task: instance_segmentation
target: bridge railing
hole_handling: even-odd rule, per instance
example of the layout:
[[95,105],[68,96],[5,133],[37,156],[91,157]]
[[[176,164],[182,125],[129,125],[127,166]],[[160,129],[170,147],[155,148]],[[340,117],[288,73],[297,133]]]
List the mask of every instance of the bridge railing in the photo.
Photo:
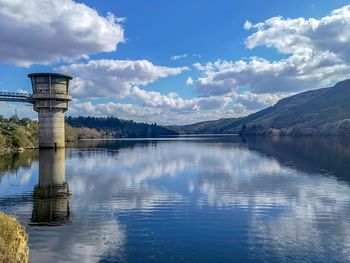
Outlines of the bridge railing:
[[33,103],[32,96],[32,95],[28,93],[12,92],[1,92],[0,90],[0,101],[17,102]]
[[25,98],[29,98],[27,99],[31,98],[31,94],[27,93],[11,92],[0,92],[0,96],[7,97]]

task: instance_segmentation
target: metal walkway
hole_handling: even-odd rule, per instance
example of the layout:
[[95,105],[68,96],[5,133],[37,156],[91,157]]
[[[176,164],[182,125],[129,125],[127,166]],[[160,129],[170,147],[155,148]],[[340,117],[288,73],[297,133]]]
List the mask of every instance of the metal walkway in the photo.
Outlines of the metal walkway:
[[32,94],[26,93],[6,92],[1,92],[0,90],[0,101],[18,102],[34,103],[33,102],[31,95]]

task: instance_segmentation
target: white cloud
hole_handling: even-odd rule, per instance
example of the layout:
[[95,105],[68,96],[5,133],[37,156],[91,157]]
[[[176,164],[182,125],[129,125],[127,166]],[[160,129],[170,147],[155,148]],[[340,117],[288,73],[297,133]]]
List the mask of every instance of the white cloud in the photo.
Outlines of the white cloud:
[[172,58],[170,59],[174,61],[186,58],[192,56],[192,57],[201,58],[202,56],[202,55],[194,53],[195,54],[184,54],[174,55],[169,58]]
[[162,124],[170,124],[189,123],[211,119],[215,119],[225,117],[231,117],[236,113],[232,110],[225,108],[232,99],[228,97],[214,97],[198,98],[185,100],[177,97],[170,99],[171,95],[162,95],[156,92],[149,94],[147,92],[140,90],[144,98],[139,98],[144,101],[143,105],[110,102],[93,104],[92,102],[72,102],[68,114],[74,116],[82,115],[83,116],[105,116],[112,115],[124,119],[131,119],[142,122],[144,121],[155,122]]
[[[154,122],[166,124],[172,124],[178,121],[189,123],[198,120],[205,120],[208,116],[221,117],[220,113],[225,114],[229,114],[225,108],[232,100],[232,96],[213,96],[184,99],[174,92],[163,94],[157,91],[146,90],[141,87],[151,83],[161,78],[179,74],[187,69],[187,67],[182,67],[172,68],[161,66],[157,66],[148,61],[142,60],[138,61],[120,60],[92,60],[84,64],[73,64],[66,66],[59,67],[58,70],[75,75],[77,76],[72,81],[70,89],[73,96],[77,99],[71,103],[69,114],[74,115],[85,115],[98,116],[115,115],[121,118],[132,119],[139,121],[148,120]],[[108,98],[114,101],[103,103],[81,102],[80,99],[89,97],[100,98]],[[135,104],[115,102],[115,99],[121,99],[123,98],[132,99]]]
[[244,29],[246,30],[250,30],[252,27],[252,23],[250,21],[246,21],[244,25]]
[[3,62],[27,67],[33,64],[47,64],[60,61],[69,61],[88,56],[94,53],[115,51],[118,44],[124,41],[123,27],[118,23],[122,20],[110,13],[105,17],[101,16],[93,9],[83,4],[75,2],[71,0],[47,0],[35,1],[15,0],[11,1],[7,0],[0,0],[0,23],[1,27],[0,42],[0,61]]
[[188,77],[186,81],[186,85],[193,85],[193,79],[190,77]]
[[[200,98],[189,100],[178,98],[174,101],[169,102],[166,95],[157,94],[156,96],[161,98],[156,98],[155,101],[146,101],[150,98],[144,98],[144,105],[117,103],[111,102],[94,104],[90,102],[72,102],[69,111],[69,115],[78,116],[78,115],[101,116],[113,115],[125,119],[133,119],[137,121],[143,121],[147,120],[164,124],[178,124],[179,121],[187,123],[216,118],[221,118],[221,114],[227,116],[231,116],[235,112],[222,109],[232,100],[228,97],[216,97]],[[145,94],[146,97],[149,94]]]
[[176,109],[182,109],[186,108],[190,110],[193,109],[194,103],[193,105],[194,100],[185,100],[178,96],[179,95],[173,92],[166,95],[162,95],[161,93],[154,91],[148,91],[140,89],[137,87],[133,87],[131,92],[133,96],[137,98],[142,100],[144,104],[151,106],[156,107],[164,106]]
[[203,71],[205,75],[195,80],[195,84],[200,94],[206,96],[227,94],[234,91],[239,87],[246,86],[251,91],[257,93],[278,92],[289,93],[331,85],[335,82],[349,77],[350,66],[333,54],[328,52],[319,53],[312,51],[300,55],[296,53],[286,59],[272,62],[262,58],[253,57],[248,61],[217,61],[213,63],[207,63],[206,65],[196,64],[196,68]]
[[161,113],[161,109],[147,107],[131,104],[114,103],[114,102],[103,103],[94,105],[92,102],[84,102],[82,103],[72,103],[72,106],[70,107],[69,114],[72,115],[106,116],[115,115],[121,118],[128,119],[134,119],[145,120],[152,116],[157,116]]
[[256,94],[249,91],[247,91],[237,95],[237,102],[243,107],[251,110],[255,110],[271,106],[278,102],[281,98],[286,97],[282,94],[272,94],[268,93],[262,94]]
[[310,19],[301,18],[293,19],[285,19],[281,17],[274,17],[250,27],[258,30],[246,39],[246,47],[253,48],[262,45],[275,48],[280,52],[286,54],[302,54],[311,50],[318,52],[328,52],[333,54],[345,61],[349,63],[350,55],[350,35],[349,31],[350,23],[350,5],[334,10],[330,15],[319,19],[310,18]]
[[246,61],[218,61],[205,64],[195,63],[194,67],[198,70],[203,72],[203,76],[194,81],[199,93],[203,96],[218,96],[235,92],[238,88],[243,87],[251,92],[258,94],[272,93],[279,96],[316,88],[331,85],[350,76],[350,30],[350,6],[346,6],[340,9],[334,10],[331,14],[320,19],[306,19],[302,18],[292,19],[285,19],[281,17],[274,17],[255,25],[248,21],[243,25],[246,30],[257,30],[245,40],[246,48],[252,49],[258,46],[262,46],[274,48],[286,57],[273,61],[257,57],[252,57]]
[[73,64],[66,66],[59,67],[58,70],[64,72],[75,75],[75,77],[71,83],[71,92],[74,97],[109,97],[122,98],[130,94],[132,87],[137,86],[143,86],[153,82],[159,79],[173,75],[177,75],[188,69],[184,67],[171,68],[162,66],[157,66],[146,60],[138,60],[134,61],[128,60],[91,60],[86,63],[78,64]]
[[175,55],[171,56],[171,60],[175,60],[173,61],[185,58],[189,55],[186,54],[182,54],[178,55]]

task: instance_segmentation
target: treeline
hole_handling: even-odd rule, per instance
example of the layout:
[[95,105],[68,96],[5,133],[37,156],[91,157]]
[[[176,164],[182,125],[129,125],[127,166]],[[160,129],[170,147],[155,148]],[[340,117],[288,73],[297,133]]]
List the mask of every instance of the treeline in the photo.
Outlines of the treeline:
[[78,117],[74,117],[68,116],[65,120],[67,124],[74,128],[80,128],[81,136],[85,134],[93,134],[93,133],[97,136],[105,137],[128,138],[155,137],[165,136],[172,135],[177,135],[176,132],[164,127],[159,126],[155,123],[151,124],[143,123],[137,123],[132,120],[123,120],[116,117],[84,117],[80,116]]
[[6,118],[0,115],[0,152],[9,152],[15,149],[20,150],[26,148],[36,148],[38,145],[38,133],[39,127],[37,121],[30,120],[29,118],[23,118],[21,119],[16,116],[13,116],[9,118]]
[[[65,138],[66,142],[75,142],[80,139],[117,138],[129,138],[152,137],[156,137],[172,135],[176,135],[177,133],[167,128],[155,124],[139,123],[132,121],[122,120],[115,117],[98,118],[96,117],[66,117],[65,134]],[[38,148],[39,130],[39,125],[38,121],[27,118],[18,118],[16,115],[9,118],[0,115],[0,153],[23,151],[23,149]]]

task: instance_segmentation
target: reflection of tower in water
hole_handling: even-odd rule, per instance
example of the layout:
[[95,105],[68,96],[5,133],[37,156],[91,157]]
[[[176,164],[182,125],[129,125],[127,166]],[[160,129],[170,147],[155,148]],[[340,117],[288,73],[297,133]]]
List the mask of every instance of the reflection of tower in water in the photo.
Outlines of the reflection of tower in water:
[[59,225],[66,222],[69,218],[69,192],[67,183],[65,181],[65,149],[59,149],[55,150],[51,149],[44,149],[39,151],[39,182],[34,191],[34,204],[31,222],[40,225]]

